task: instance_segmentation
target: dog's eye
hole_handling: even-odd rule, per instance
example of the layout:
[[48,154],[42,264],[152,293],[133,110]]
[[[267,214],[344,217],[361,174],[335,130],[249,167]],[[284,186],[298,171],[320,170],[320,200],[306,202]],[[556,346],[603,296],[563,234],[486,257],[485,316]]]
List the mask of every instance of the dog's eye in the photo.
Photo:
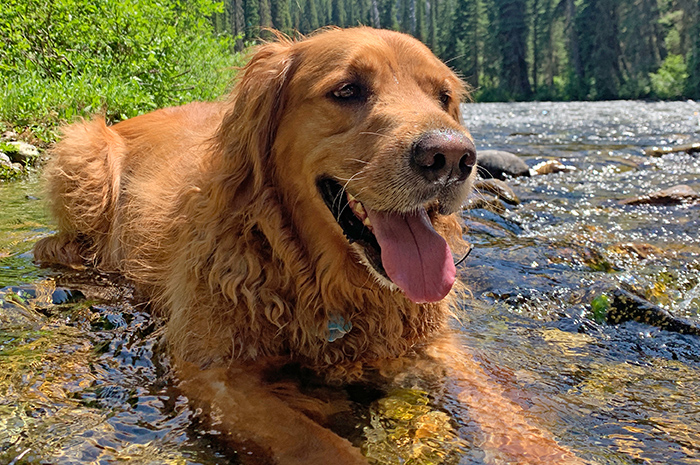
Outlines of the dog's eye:
[[440,91],[439,99],[441,103],[444,107],[448,106],[451,100],[451,95],[450,91],[442,91],[441,93]]
[[361,86],[357,84],[352,83],[348,84],[345,84],[341,87],[333,91],[332,94],[336,99],[341,100],[347,101],[352,100],[360,100],[363,96],[363,90]]

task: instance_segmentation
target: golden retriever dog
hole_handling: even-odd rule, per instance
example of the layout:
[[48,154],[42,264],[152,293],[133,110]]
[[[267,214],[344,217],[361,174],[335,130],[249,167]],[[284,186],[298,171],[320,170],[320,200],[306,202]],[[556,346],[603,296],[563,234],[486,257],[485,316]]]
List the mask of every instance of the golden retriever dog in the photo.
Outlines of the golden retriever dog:
[[325,30],[302,40],[279,39],[261,46],[240,73],[229,100],[163,109],[108,127],[101,118],[68,126],[46,169],[49,197],[59,233],[40,241],[34,250],[36,262],[74,267],[91,266],[128,277],[167,319],[165,336],[182,392],[209,416],[226,441],[256,450],[251,463],[306,464],[367,464],[359,449],[324,426],[329,402],[303,391],[296,383],[276,375],[295,366],[332,386],[395,375],[401,369],[427,361],[451,378],[460,398],[483,431],[481,445],[492,463],[573,463],[577,458],[538,427],[454,341],[446,327],[457,277],[453,257],[465,249],[458,212],[471,187],[476,159],[475,145],[461,122],[460,102],[466,91],[461,81],[420,42],[400,33],[361,27]]

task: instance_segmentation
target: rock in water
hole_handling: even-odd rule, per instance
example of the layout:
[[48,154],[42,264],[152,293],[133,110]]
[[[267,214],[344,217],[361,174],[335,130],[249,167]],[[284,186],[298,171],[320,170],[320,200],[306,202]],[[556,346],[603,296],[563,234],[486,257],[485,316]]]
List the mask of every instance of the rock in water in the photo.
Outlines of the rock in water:
[[477,152],[477,165],[478,173],[483,179],[494,178],[504,180],[507,175],[512,177],[525,176],[529,176],[529,167],[521,158],[514,154],[509,152],[493,150],[485,150]]
[[553,174],[561,172],[571,172],[576,170],[576,167],[569,165],[565,165],[558,160],[548,160],[540,163],[532,167],[530,171],[530,175],[538,175]]
[[520,201],[514,191],[503,181],[496,179],[483,179],[481,180],[477,180],[474,184],[474,188],[479,191],[493,194],[505,202],[511,205],[518,205]]
[[700,335],[700,327],[694,322],[682,319],[674,316],[666,310],[647,301],[627,291],[620,289],[616,289],[613,293],[613,301],[607,313],[607,324],[616,325],[631,320],[657,327],[664,330],[681,333],[681,334]]
[[700,201],[700,195],[688,185],[678,185],[670,188],[642,196],[632,198],[620,201],[621,205],[659,205],[663,206],[676,205],[686,202],[696,202]]

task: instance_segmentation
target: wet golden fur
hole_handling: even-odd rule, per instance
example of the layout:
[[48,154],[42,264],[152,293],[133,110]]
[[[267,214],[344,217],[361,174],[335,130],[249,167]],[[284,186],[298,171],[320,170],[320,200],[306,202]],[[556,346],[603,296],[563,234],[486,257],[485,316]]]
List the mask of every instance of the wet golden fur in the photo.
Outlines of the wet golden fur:
[[[419,202],[420,187],[401,159],[423,131],[443,128],[463,132],[458,104],[465,91],[460,80],[420,43],[401,34],[367,28],[325,31],[302,41],[281,40],[261,46],[241,73],[228,102],[198,103],[160,110],[107,127],[101,118],[67,127],[46,171],[53,214],[58,223],[58,234],[37,244],[34,257],[41,263],[74,266],[93,265],[103,270],[120,272],[143,288],[156,307],[167,315],[166,338],[171,352],[180,367],[185,392],[241,417],[234,430],[251,421],[264,426],[248,434],[279,449],[289,431],[278,430],[286,420],[295,424],[299,435],[323,437],[315,452],[293,450],[291,445],[272,454],[282,463],[322,463],[323,455],[334,454],[337,463],[364,463],[347,443],[307,424],[309,420],[276,404],[281,401],[263,390],[252,366],[272,360],[294,361],[335,383],[355,380],[417,350],[443,333],[449,310],[449,301],[414,305],[392,286],[381,285],[345,238],[316,189],[317,177],[329,174],[376,209],[410,210]],[[372,107],[339,104],[328,96],[343,83],[358,78],[374,90]],[[457,251],[463,246],[461,225],[455,215],[431,212],[432,223]],[[353,323],[352,331],[339,340],[329,343],[327,323],[333,314]],[[456,211],[470,186],[468,181],[461,190],[444,194],[439,200],[442,210]],[[246,419],[243,404],[255,396],[260,407]],[[235,405],[236,393],[243,392],[241,402]],[[350,448],[339,455],[333,448]],[[265,439],[271,430],[279,436]],[[222,392],[216,382],[229,387]]]

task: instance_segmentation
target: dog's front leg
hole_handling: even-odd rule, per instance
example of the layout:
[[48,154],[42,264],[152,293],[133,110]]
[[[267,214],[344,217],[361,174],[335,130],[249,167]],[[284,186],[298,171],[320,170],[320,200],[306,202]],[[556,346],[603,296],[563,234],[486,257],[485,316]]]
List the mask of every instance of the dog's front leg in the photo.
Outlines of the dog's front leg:
[[548,464],[585,464],[569,450],[559,444],[550,433],[530,423],[526,417],[526,412],[516,403],[506,397],[502,387],[489,376],[478,363],[458,342],[454,334],[450,334],[437,341],[427,349],[427,353],[443,365],[449,379],[455,383],[457,399],[469,410],[469,417],[479,425],[483,435],[481,447],[486,454],[487,463]]
[[204,420],[211,421],[211,426],[222,432],[224,441],[238,450],[244,444],[255,444],[256,453],[266,457],[243,457],[243,463],[249,464],[308,465],[325,465],[331,463],[335,465],[368,465],[367,461],[351,443],[315,422],[302,413],[292,408],[266,388],[257,374],[243,367],[201,369],[187,362],[178,362],[176,372],[180,380],[179,388],[188,398],[195,408],[199,408],[211,417]]

